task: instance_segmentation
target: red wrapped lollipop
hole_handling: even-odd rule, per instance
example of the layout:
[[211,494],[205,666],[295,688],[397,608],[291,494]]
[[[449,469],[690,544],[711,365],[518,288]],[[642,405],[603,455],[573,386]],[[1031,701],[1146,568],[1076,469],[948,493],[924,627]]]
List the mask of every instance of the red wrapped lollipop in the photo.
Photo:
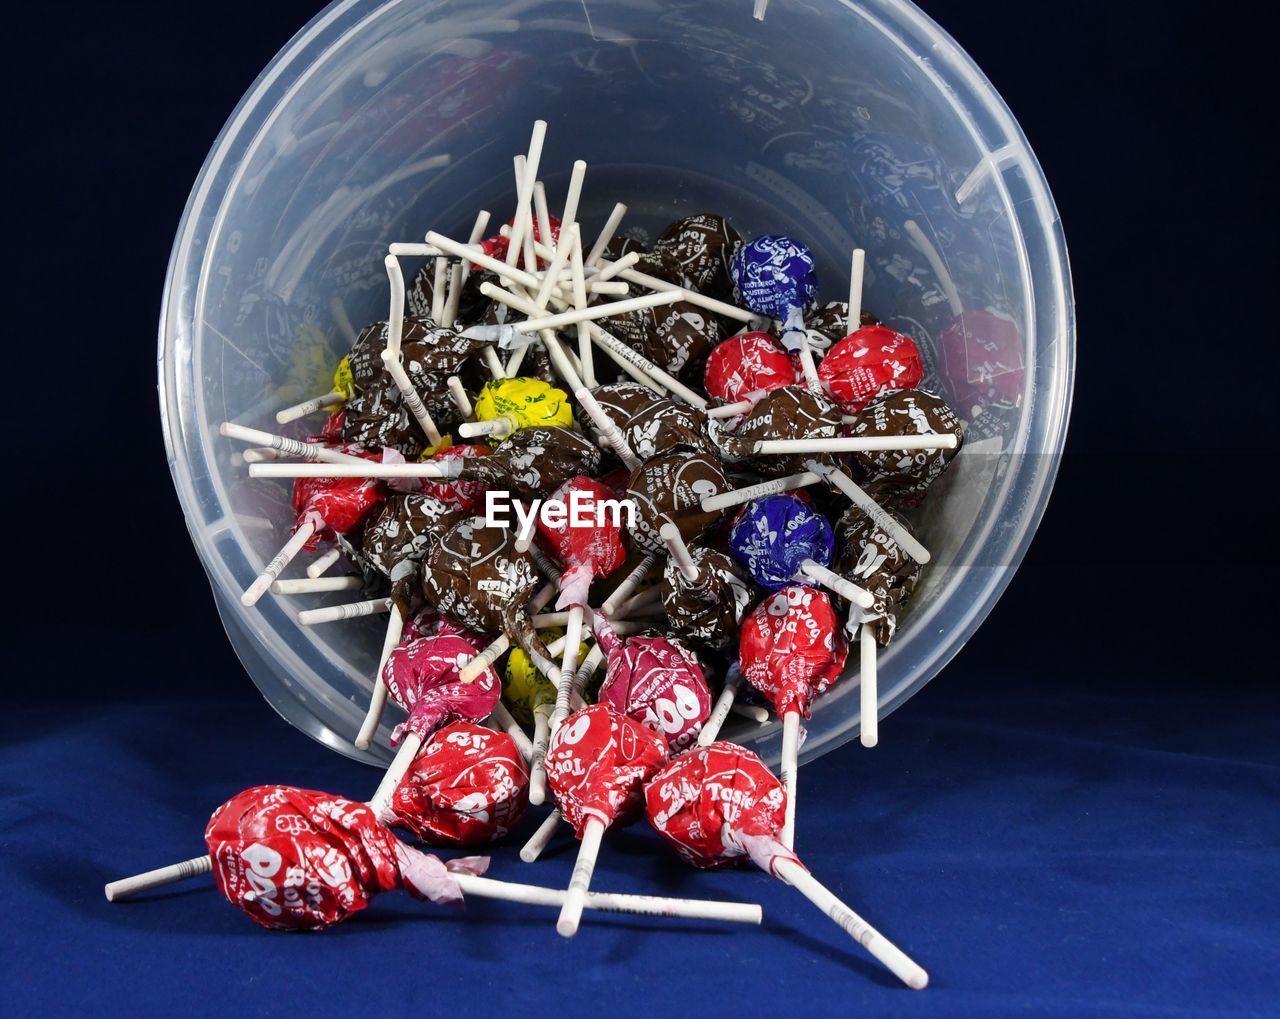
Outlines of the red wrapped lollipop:
[[528,770],[511,736],[465,721],[458,721],[437,730],[423,748],[393,794],[388,815],[383,818],[388,824],[405,826],[427,843],[444,846],[470,846],[493,842],[507,835],[519,822],[528,804]]
[[781,775],[787,790],[786,822],[782,830],[782,842],[789,847],[793,845],[800,720],[808,717],[813,700],[841,676],[848,650],[841,632],[842,627],[825,592],[806,587],[786,586],[760,603],[743,624],[740,642],[740,666],[743,676],[772,702],[783,723]]
[[778,837],[784,823],[786,795],[781,784],[754,753],[723,740],[675,758],[647,783],[645,791],[646,810],[651,824],[682,858],[696,867],[708,869],[739,863],[746,858],[766,872],[793,886],[912,989],[923,989],[928,983],[926,972],[820,883]]
[[634,636],[623,639],[617,636],[604,616],[596,615],[594,629],[600,645],[607,655],[607,672],[599,692],[599,700],[658,733],[673,752],[685,749],[695,742],[711,711],[711,699],[705,676],[693,655],[675,641],[660,637]]
[[[457,479],[437,481],[424,479],[420,483],[420,491],[424,494],[431,495],[448,505],[455,506],[463,513],[474,513],[482,511],[486,486],[480,482]],[[430,461],[460,467],[469,459],[490,455],[492,451],[488,445],[460,444],[447,447],[430,456]]]
[[921,382],[924,373],[919,350],[912,338],[881,325],[860,327],[833,346],[818,366],[817,372],[827,391],[847,414],[859,414],[873,398],[885,392],[916,387]]
[[748,332],[738,334],[718,344],[709,356],[704,372],[704,384],[708,397],[724,401],[724,406],[710,409],[708,417],[729,417],[748,412],[758,398],[768,391],[801,382],[793,359],[777,340],[765,332]]
[[320,543],[331,544],[338,534],[345,534],[359,527],[384,500],[386,489],[382,482],[368,478],[300,477],[295,480],[293,490],[293,506],[297,517],[292,536],[275,556],[270,560],[241,597],[241,604],[247,607],[255,604],[298,553],[304,549],[314,551]]
[[493,712],[501,696],[500,680],[492,668],[486,668],[471,682],[462,682],[458,670],[477,656],[479,642],[472,634],[443,617],[435,632],[397,646],[389,653],[381,674],[382,683],[392,699],[409,713],[409,717],[392,732],[392,742],[401,744],[396,756],[370,802],[380,815],[423,744],[438,728],[453,720],[482,721]]
[[462,894],[450,871],[480,875],[487,867],[487,858],[454,859],[447,864],[404,844],[377,821],[371,807],[325,793],[282,786],[258,786],[236,795],[214,813],[204,834],[218,888],[228,900],[262,926],[285,930],[318,930],[339,923],[365,908],[376,894],[399,888],[432,902],[461,901]]
[[561,935],[569,938],[577,932],[603,834],[612,823],[629,821],[643,809],[643,785],[667,759],[667,746],[663,740],[641,724],[601,703],[576,712],[555,731],[547,755],[548,782],[563,818],[571,824],[582,843],[556,928]]

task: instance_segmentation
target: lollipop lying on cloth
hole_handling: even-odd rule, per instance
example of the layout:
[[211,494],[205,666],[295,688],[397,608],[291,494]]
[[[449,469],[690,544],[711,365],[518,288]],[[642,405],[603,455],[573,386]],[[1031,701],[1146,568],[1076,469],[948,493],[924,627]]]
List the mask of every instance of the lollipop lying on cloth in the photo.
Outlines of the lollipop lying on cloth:
[[688,548],[673,525],[667,524],[659,532],[670,555],[662,574],[661,589],[662,603],[674,632],[713,650],[736,642],[741,623],[753,599],[751,584],[728,555],[705,547]]
[[[459,902],[465,894],[559,908],[568,896],[561,890],[493,880],[479,876],[488,866],[488,857],[466,857],[445,862],[406,845],[378,821],[371,806],[324,793],[283,786],[259,786],[238,794],[215,812],[206,829],[207,855],[107,884],[104,891],[110,902],[167,884],[213,871],[218,888],[230,902],[264,927],[286,930],[319,930],[342,921],[363,910],[377,893],[403,887],[416,897],[443,903]],[[762,910],[755,904],[594,893],[586,896],[586,908],[639,914],[710,919],[759,924]]]
[[786,818],[781,837],[786,846],[793,846],[800,719],[808,716],[814,699],[840,678],[847,656],[847,646],[841,634],[840,625],[827,594],[812,588],[788,585],[762,601],[744,622],[740,639],[739,660],[742,676],[771,701],[783,723],[781,775],[787,791]]
[[381,504],[387,491],[381,482],[365,478],[300,477],[295,480],[293,488],[293,507],[297,517],[292,536],[276,556],[272,558],[241,597],[241,603],[246,606],[254,605],[301,549],[314,550],[321,543],[332,544],[337,534],[346,533],[360,527]]
[[596,615],[594,621],[595,633],[607,657],[607,672],[599,692],[599,700],[622,714],[642,723],[663,738],[673,753],[689,747],[695,742],[711,711],[711,697],[701,668],[692,654],[674,640],[653,636],[618,637],[604,616]]
[[829,521],[797,496],[783,493],[756,499],[746,505],[730,531],[729,544],[734,558],[745,567],[756,582],[767,590],[777,590],[790,584],[812,581],[829,588],[859,607],[869,610],[873,605],[872,595],[827,568],[834,553],[834,538]]
[[389,825],[406,827],[425,842],[434,845],[464,847],[494,842],[506,836],[519,822],[527,807],[528,770],[511,736],[465,721],[458,721],[437,730],[426,743],[393,793],[385,820]]
[[574,714],[556,730],[547,754],[548,782],[562,816],[573,828],[582,842],[556,929],[562,936],[571,937],[577,932],[603,834],[609,826],[633,819],[643,808],[643,785],[668,758],[667,743],[643,725],[603,704],[596,704]]
[[912,989],[924,989],[929,978],[924,970],[814,878],[779,836],[784,821],[786,794],[778,780],[755,754],[737,745],[722,741],[675,758],[645,785],[646,814],[655,830],[689,863],[708,870],[748,860],[796,889]]
[[[909,598],[920,575],[921,567],[878,522],[856,507],[851,507],[838,521],[837,532],[841,548],[838,560],[841,572],[851,577],[873,596],[874,604],[869,608],[852,607],[845,629],[850,641],[860,640],[860,740],[864,746],[873,747],[878,741],[877,645],[887,646],[896,632],[898,612]],[[905,520],[886,510],[898,527],[910,533]]]

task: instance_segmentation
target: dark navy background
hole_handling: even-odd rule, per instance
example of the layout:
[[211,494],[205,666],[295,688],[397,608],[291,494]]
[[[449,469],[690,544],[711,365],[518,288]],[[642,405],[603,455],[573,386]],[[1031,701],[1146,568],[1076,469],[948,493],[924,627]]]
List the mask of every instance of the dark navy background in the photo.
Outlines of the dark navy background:
[[[768,918],[764,934],[632,919],[591,921],[567,944],[544,911],[474,902],[461,918],[391,895],[345,928],[310,938],[261,933],[198,881],[140,903],[107,906],[102,881],[197,854],[209,810],[241,787],[274,780],[366,796],[376,776],[295,734],[260,701],[225,640],[170,483],[156,410],[154,349],[161,285],[179,214],[214,136],[260,69],[317,8],[316,3],[227,1],[214,5],[61,3],[31,35],[11,38],[6,190],[10,578],[7,703],[0,720],[0,977],[12,1010],[360,1014],[398,1006],[472,1014],[751,1010],[758,1014],[1275,1013],[1280,996],[1280,707],[1274,662],[1275,292],[1269,59],[1254,55],[1249,25],[1197,4],[1087,0],[1064,5],[935,0],[921,4],[973,56],[1014,110],[1045,169],[1067,231],[1078,302],[1080,353],[1071,434],[1051,506],[1026,561],[988,622],[941,677],[886,722],[874,754],[852,745],[803,770],[799,840],[810,867],[931,970],[933,987],[918,996],[899,988],[794,893],[756,873],[696,875],[665,854],[643,827],[609,838],[596,886],[761,900]],[[504,851],[494,876],[563,885],[572,855],[529,868]]]

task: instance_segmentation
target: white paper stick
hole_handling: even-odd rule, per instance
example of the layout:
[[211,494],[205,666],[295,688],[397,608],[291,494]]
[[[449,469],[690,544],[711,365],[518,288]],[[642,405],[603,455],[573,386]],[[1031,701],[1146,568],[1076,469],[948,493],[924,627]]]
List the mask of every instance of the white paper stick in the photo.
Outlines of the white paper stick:
[[108,901],[115,902],[154,888],[197,876],[212,873],[212,858],[206,854],[195,858],[108,883],[104,887],[104,892]]
[[587,322],[593,342],[617,356],[614,360],[623,359],[670,391],[672,396],[680,399],[699,409],[705,408],[707,402],[705,398],[692,390],[648,359],[600,327],[594,322]]
[[[610,281],[620,273],[632,268],[640,259],[640,253],[636,251],[631,251],[615,261],[607,263],[601,268],[594,281],[599,284]],[[624,287],[628,286],[623,282]]]
[[860,248],[855,248],[852,253],[848,316],[846,322],[846,337],[859,329],[861,325],[861,305],[865,266],[865,251]]
[[874,607],[874,598],[871,593],[812,559],[806,559],[801,565],[801,573],[806,577],[829,589],[853,604],[865,610]]
[[246,607],[251,607],[257,603],[288,564],[292,561],[314,533],[315,528],[310,521],[302,523],[281,549],[263,568],[241,597],[241,604]]
[[456,476],[454,469],[448,466],[449,462],[379,463],[367,460],[358,460],[354,463],[321,463],[311,464],[285,463],[255,464],[250,466],[249,476],[253,478],[311,478],[316,477],[331,478],[371,478],[380,479],[403,478],[451,479]]
[[602,282],[592,281],[585,283],[585,290],[591,295],[614,296],[624,296],[630,292],[630,288],[625,282],[617,281]]
[[336,564],[342,554],[339,548],[335,547],[324,552],[306,568],[306,573],[309,578],[315,579],[320,577]]
[[558,679],[556,701],[550,724],[550,731],[553,735],[570,713],[570,700],[577,668],[583,623],[583,606],[579,604],[571,605],[566,623],[566,630],[561,671]]
[[[534,185],[537,180],[539,167],[547,126],[546,121],[538,120],[534,125],[527,155],[524,161],[523,172],[523,184],[518,180],[518,202],[514,220],[513,239],[508,252],[508,265],[514,265],[514,260],[523,252],[522,239],[526,219],[530,212],[530,204],[533,198]],[[432,237],[428,234],[428,243],[436,243]]]
[[442,326],[446,302],[446,273],[448,269],[447,260],[442,257],[437,257],[435,261],[433,281],[433,290],[430,316],[433,322]]
[[724,685],[711,712],[698,737],[698,746],[708,746],[715,742],[735,700],[741,680],[740,672],[735,668],[731,668],[726,675]]
[[458,426],[458,434],[464,438],[474,438],[484,436],[495,436],[501,438],[507,437],[515,431],[516,427],[511,418],[504,415],[496,418],[473,422],[466,422]]
[[391,611],[393,603],[391,598],[378,598],[365,600],[337,606],[301,611],[298,615],[299,624],[308,626],[348,620]]
[[534,725],[533,752],[530,768],[530,778],[528,790],[529,802],[534,805],[540,805],[545,801],[547,776],[545,757],[551,734],[551,705],[540,703],[533,707]]
[[780,841],[789,849],[794,849],[800,717],[799,712],[792,711],[783,716],[783,729],[780,774],[787,796],[784,825],[779,837]]
[[574,162],[561,218],[562,222],[562,230],[566,226],[577,222],[576,217],[584,182],[587,165],[585,161],[579,160]]
[[608,245],[612,239],[627,211],[627,206],[622,203],[617,203],[608,218],[597,239],[586,258],[586,267],[594,267],[598,266]]
[[[553,234],[544,182],[536,181],[534,185],[534,206],[538,226],[536,235],[526,231],[524,240],[525,252],[525,270],[535,273],[539,272],[536,247],[539,236],[542,243],[553,249],[557,247]],[[561,231],[565,228],[562,222]]]
[[393,242],[388,245],[388,254],[397,258],[404,257],[437,257],[441,255],[441,250],[429,244],[410,242]]
[[[643,915],[757,924],[761,922],[762,910],[758,904],[700,900],[680,899],[616,893],[587,893],[583,904],[586,909]],[[554,907],[563,906],[568,894],[562,890],[497,880],[463,873],[452,874],[465,895],[492,898],[538,906]]]
[[340,577],[322,577],[311,579],[278,580],[272,583],[270,592],[277,595],[299,595],[361,589],[364,584],[362,578],[355,576],[342,576]]
[[806,463],[811,471],[821,473],[836,488],[844,494],[911,557],[921,565],[928,564],[932,555],[890,514],[862,489],[842,470],[811,460]]
[[749,502],[761,497],[790,491],[820,482],[823,478],[815,472],[806,471],[776,479],[769,480],[717,495],[704,498],[699,505],[706,512],[713,512]]
[[878,700],[877,647],[873,623],[863,623],[860,630],[860,741],[864,747],[873,748],[878,744]]
[[[573,300],[575,309],[580,310],[587,308],[587,296],[580,230],[575,223],[574,228],[573,245],[570,254]],[[589,388],[596,386],[590,332],[585,324],[579,324],[577,328],[579,362],[583,368],[581,374],[585,386]]]
[[709,419],[720,419],[734,417],[749,413],[754,406],[753,402],[748,399],[713,407],[709,407],[705,412]]
[[517,283],[535,291],[540,285],[540,281],[536,275],[506,264],[492,257],[477,245],[462,244],[433,232],[427,235],[432,241],[449,254],[466,259],[494,272],[500,279]]
[[716,313],[721,316],[748,323],[754,322],[756,317],[753,313],[721,301],[710,298],[691,290],[683,290],[677,285],[632,269],[627,269],[618,274],[625,280],[642,285],[658,292],[681,291],[683,301]]
[[660,527],[659,534],[669,554],[687,580],[692,583],[697,581],[699,575],[698,570],[682,538],[678,528],[674,524],[668,523]]
[[458,376],[452,375],[447,378],[446,384],[452,399],[461,416],[465,418],[471,417],[474,411],[472,405]]
[[620,459],[628,470],[634,470],[641,462],[631,449],[621,431],[586,388],[582,387],[575,390],[575,397],[600,432],[602,438]]
[[953,316],[960,316],[964,309],[959,297],[958,290],[938,250],[914,221],[909,220],[904,223],[904,229],[913,243],[926,259],[935,275],[951,309]]
[[810,392],[823,395],[824,391],[821,382],[818,376],[816,366],[808,337],[807,332],[802,332],[798,354],[806,387]]
[[308,461],[341,464],[364,462],[361,458],[340,452],[318,443],[303,442],[275,435],[225,421],[219,428],[220,435],[257,446],[265,446],[287,455],[302,458]]
[[384,366],[391,375],[401,393],[407,407],[422,429],[431,446],[439,446],[443,440],[442,436],[403,367],[399,350],[393,353],[389,348],[382,352],[381,356]]
[[388,341],[385,351],[391,352],[392,356],[398,358],[400,354],[403,331],[403,322],[405,302],[405,285],[402,271],[396,254],[390,252],[383,261],[388,274],[390,298],[388,320]]
[[422,738],[410,730],[405,732],[392,763],[384,774],[375,792],[368,802],[372,811],[376,817],[380,817],[386,813],[397,788],[416,758],[422,744]]
[[605,826],[598,818],[590,817],[585,824],[576,861],[567,892],[557,923],[557,931],[562,937],[571,938],[577,933],[593,874]]
[[756,443],[752,453],[758,455],[807,454],[823,452],[872,452],[879,451],[953,449],[957,447],[957,437],[953,434],[942,434],[860,437],[836,437],[828,438],[764,440]]
[[286,424],[312,414],[346,402],[346,395],[339,391],[333,391],[300,403],[285,408],[277,412],[276,417],[277,423]]
[[683,291],[677,288],[673,291],[649,294],[634,298],[598,305],[583,309],[575,309],[552,315],[516,323],[514,327],[517,332],[528,333],[544,329],[558,329],[581,322],[593,321],[626,313],[674,303],[682,298]]
[[371,745],[384,711],[388,694],[388,690],[383,677],[383,673],[390,655],[399,644],[403,633],[404,620],[400,609],[393,604],[391,608],[380,657],[374,677],[374,684],[368,709],[354,743],[355,748],[366,751]]
[[[452,269],[448,297],[444,312],[444,321],[439,324],[452,329],[456,322],[463,288],[470,274],[471,261],[462,258]],[[491,216],[487,210],[482,210],[478,213],[468,240],[468,244],[475,245],[481,242]],[[471,416],[469,412],[463,416]]]
[[762,725],[768,722],[770,717],[769,712],[761,706],[735,700],[731,707],[733,713],[749,720],[758,725]]
[[481,349],[481,355],[488,369],[495,380],[501,380],[509,377],[506,372],[505,368],[492,346],[487,345]]
[[519,854],[522,861],[528,863],[535,862],[553,838],[560,825],[562,819],[558,809],[552,811],[521,849]]
[[[280,455],[273,449],[263,447],[261,448],[250,448],[243,451],[240,455],[240,459],[242,463],[249,464],[268,462],[275,462]],[[233,454],[233,461],[234,463],[235,454]]]
[[648,552],[609,596],[599,611],[610,618],[615,614],[618,607],[630,597],[657,561],[656,555]]
[[776,875],[795,888],[910,988],[920,990],[927,986],[929,976],[922,968],[825,887],[802,866],[789,859],[775,858],[774,867]]
[[531,763],[533,755],[533,746],[528,736],[515,718],[500,701],[495,707],[489,719],[498,729],[507,733],[512,737],[516,744],[518,752],[526,763]]
[[[545,309],[556,281],[555,276],[570,260],[574,242],[578,235],[578,228],[576,223],[566,228],[562,227],[560,242],[555,249],[554,255],[541,286],[536,293],[535,302],[540,309]],[[585,292],[583,300],[585,305]]]

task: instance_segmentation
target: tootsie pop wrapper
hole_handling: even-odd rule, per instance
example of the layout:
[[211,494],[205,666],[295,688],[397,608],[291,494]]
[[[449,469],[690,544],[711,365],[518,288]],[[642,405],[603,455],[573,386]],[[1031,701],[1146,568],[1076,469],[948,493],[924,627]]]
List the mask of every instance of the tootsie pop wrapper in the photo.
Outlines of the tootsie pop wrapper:
[[804,337],[803,313],[816,298],[819,289],[812,252],[802,243],[781,235],[764,235],[741,246],[733,257],[731,269],[734,285],[734,295],[737,302],[760,315],[781,319],[783,323],[782,344],[789,350],[798,350]]
[[[418,489],[422,494],[429,495],[448,505],[453,506],[465,513],[474,513],[480,511],[484,504],[485,487],[479,483],[458,478],[446,481],[422,479],[418,482]],[[434,453],[429,459],[434,462],[464,461],[489,455],[491,451],[487,445],[458,444],[448,446]]]
[[630,421],[654,405],[661,402],[665,399],[647,387],[634,382],[620,382],[596,387],[590,392],[606,415],[621,429]]
[[749,332],[733,336],[717,345],[708,359],[704,371],[704,386],[708,396],[729,403],[755,398],[771,390],[798,383],[800,376],[792,356],[769,334],[762,332]]
[[217,809],[204,832],[216,885],[227,900],[262,926],[282,930],[319,930],[339,922],[364,909],[377,894],[401,887],[431,902],[456,902],[462,895],[449,871],[482,874],[488,865],[485,858],[456,859],[446,864],[403,844],[375,818],[369,806],[325,793],[282,786],[258,786],[242,792]]
[[367,523],[361,539],[361,550],[371,564],[383,574],[389,576],[396,564],[405,561],[422,561],[432,544],[464,515],[461,510],[430,495],[391,493],[382,509]]
[[711,447],[707,434],[706,417],[701,411],[685,403],[664,399],[654,402],[619,426],[627,445],[640,460],[647,460],[681,446],[711,452]]
[[848,433],[854,437],[954,434],[958,441],[954,449],[902,450],[854,453],[854,459],[879,492],[898,497],[921,496],[943,473],[958,454],[963,440],[963,427],[958,417],[941,398],[924,390],[913,389],[885,394],[873,400],[858,417]]
[[[850,333],[847,327],[849,306],[847,301],[827,303],[805,314],[805,326],[811,351],[820,354]],[[860,312],[859,327],[879,325],[881,320],[864,306]],[[771,321],[767,330],[770,336],[780,340],[782,329],[781,322]]]
[[359,528],[382,504],[386,496],[386,487],[374,479],[316,477],[295,479],[293,486],[293,506],[297,519],[294,529],[305,523],[311,523],[315,531],[304,548],[312,552],[322,543],[332,543],[338,534],[346,534]]
[[661,584],[662,603],[672,627],[677,634],[713,649],[722,648],[736,643],[741,623],[753,600],[753,586],[728,555],[708,548],[694,547],[689,552],[697,571],[697,579],[689,581],[673,558],[669,558],[664,568]]
[[558,728],[550,743],[546,758],[549,787],[564,818],[580,838],[589,819],[596,818],[606,826],[631,820],[643,810],[643,786],[668,758],[667,743],[648,728],[604,704],[595,704],[573,714]]
[[467,462],[460,475],[460,479],[484,485],[489,488],[509,490],[525,498],[541,498],[577,475],[595,476],[599,471],[603,456],[599,446],[580,434],[565,428],[536,428],[521,429],[502,442],[489,456]]
[[503,632],[519,645],[513,626],[515,615],[524,611],[532,595],[541,584],[533,555],[516,551],[514,536],[505,528],[475,526],[474,520],[466,519],[454,525],[431,549],[424,563],[424,593],[428,601],[458,625],[488,638]]
[[785,822],[785,788],[754,753],[736,744],[720,741],[673,759],[646,784],[645,792],[647,817],[653,827],[687,863],[706,870],[750,861],[771,874],[775,858],[797,859],[777,838]]
[[708,433],[713,443],[727,460],[736,461],[767,477],[780,477],[806,471],[808,459],[830,460],[829,456],[814,457],[802,455],[754,455],[755,443],[769,439],[832,438],[842,433],[842,416],[838,406],[824,395],[814,393],[803,386],[795,385],[773,389],[760,398],[742,423],[732,432],[725,422],[708,421]]
[[829,522],[802,499],[787,492],[753,500],[746,505],[735,522],[729,536],[730,549],[735,559],[747,569],[756,583],[768,590],[776,590],[797,580],[801,575],[801,566],[810,559],[825,567],[830,562],[834,551],[834,536]]
[[[896,632],[899,613],[911,596],[922,569],[874,520],[856,507],[850,507],[838,521],[836,531],[841,549],[838,560],[838,571],[872,594],[876,604],[869,610],[855,610],[846,622],[845,631],[851,641],[859,639],[863,622],[872,622],[876,643],[887,647]],[[909,531],[906,521],[895,512],[898,523]]]
[[391,651],[381,674],[391,698],[409,713],[409,719],[397,726],[392,735],[392,744],[398,743],[408,731],[424,740],[444,724],[455,720],[478,721],[488,717],[497,705],[501,692],[500,682],[491,667],[470,683],[462,683],[458,678],[458,671],[479,653],[481,641],[452,624],[444,624],[437,632],[399,645]]
[[607,672],[599,692],[600,701],[646,726],[664,739],[673,753],[693,745],[710,713],[711,699],[705,677],[694,656],[676,641],[661,637],[639,636],[619,638],[603,617],[597,619],[597,635],[607,655]]
[[462,847],[491,843],[506,836],[518,825],[528,805],[529,772],[511,736],[462,720],[439,729],[426,741],[391,798],[389,823],[406,827],[426,843],[439,846]]
[[[573,422],[572,410],[567,393],[540,379],[521,377],[493,380],[486,383],[475,401],[474,410],[476,418],[481,421],[504,417],[513,420],[520,429],[536,427],[570,427]],[[500,438],[490,440],[495,446],[501,442]]]
[[[540,515],[537,531],[549,545],[563,566],[557,608],[587,604],[590,585],[596,578],[609,575],[626,561],[627,552],[622,535],[622,518],[603,513],[603,520],[597,519],[597,509],[616,498],[614,492],[602,483],[583,474],[567,480],[553,492],[549,501],[566,505],[565,517],[556,523],[550,523]],[[585,523],[574,523],[574,504]]]
[[[707,357],[722,337],[720,322],[713,313],[685,301],[677,301],[673,303],[624,313],[610,318],[605,323],[607,330],[649,360],[687,384],[700,381]],[[649,292],[634,284],[629,296],[638,297]]]
[[704,511],[700,502],[705,498],[729,491],[730,487],[718,462],[707,455],[689,450],[677,449],[640,464],[632,473],[627,494],[635,503],[635,519],[631,534],[633,541],[646,551],[659,553],[665,550],[659,532],[664,523],[672,523],[677,527],[686,544],[693,543],[715,525],[721,513]]
[[751,685],[770,699],[780,717],[794,711],[807,718],[814,699],[839,678],[847,658],[847,646],[840,632],[840,625],[827,594],[816,589],[794,585],[783,588],[762,601],[744,622],[740,638],[739,657],[741,672]]
[[817,371],[828,392],[846,413],[855,414],[863,410],[870,401],[883,393],[916,387],[924,376],[920,352],[911,338],[882,326],[868,326],[857,330],[834,345],[819,365]]
[[[459,299],[455,323],[460,328],[480,321],[491,302],[479,289],[486,280],[497,282],[496,276],[487,272],[471,272],[463,283]],[[415,274],[406,290],[406,313],[416,318],[430,321],[434,292],[435,259],[431,258],[424,262]],[[446,296],[452,284],[452,272],[446,275]]]
[[939,374],[955,407],[968,418],[976,418],[989,407],[1016,407],[1020,406],[1025,380],[1022,337],[1016,322],[1009,316],[992,309],[970,309],[957,316],[942,332],[938,340]]
[[[708,297],[727,302],[733,298],[732,260],[742,244],[742,237],[723,217],[713,213],[701,213],[675,221],[663,231],[653,246],[652,255],[678,273],[679,282]],[[642,259],[639,269],[648,274],[647,261]]]

